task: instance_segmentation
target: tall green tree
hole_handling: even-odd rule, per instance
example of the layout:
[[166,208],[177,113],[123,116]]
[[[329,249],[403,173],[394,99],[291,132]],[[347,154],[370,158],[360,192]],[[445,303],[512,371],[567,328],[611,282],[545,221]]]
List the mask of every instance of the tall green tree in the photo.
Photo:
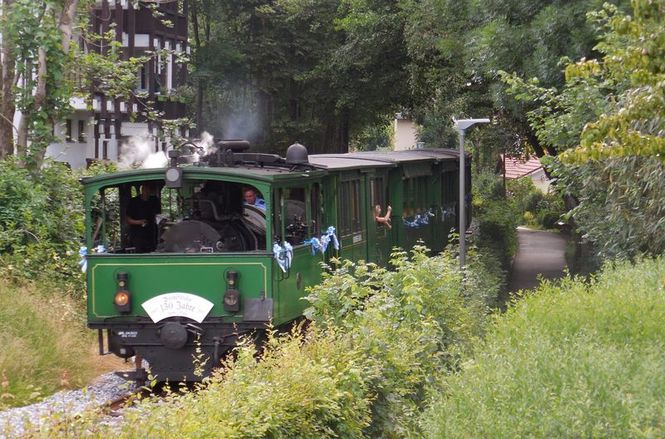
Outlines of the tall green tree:
[[[2,56],[0,60],[3,81],[0,99],[0,157],[11,155],[14,149],[13,135],[16,131],[16,148],[19,156],[28,161],[41,162],[46,146],[53,140],[52,131],[53,122],[68,112],[71,89],[65,79],[66,68],[70,59],[69,55],[70,43],[79,0],[5,0],[2,4]],[[12,126],[16,109],[21,111],[18,127]]]
[[[217,134],[248,137],[260,147],[279,152],[295,140],[303,142],[314,152],[346,151],[352,135],[379,121],[383,122],[387,113],[394,112],[400,102],[408,98],[408,79],[404,69],[407,59],[403,39],[403,16],[398,2],[324,0],[316,2],[302,0],[256,1],[219,2],[205,9],[205,2],[198,3],[197,19],[192,19],[195,37],[199,41],[192,76],[200,98],[197,108],[199,128],[211,130]],[[211,22],[209,33],[204,32],[201,23]]]
[[[496,150],[508,150],[514,153],[534,152],[541,156],[546,153],[555,154],[556,150],[541,142],[526,119],[526,113],[536,107],[533,103],[517,100],[506,93],[507,87],[498,75],[500,71],[514,72],[523,78],[539,77],[542,83],[548,86],[561,86],[565,80],[559,62],[562,57],[577,58],[581,57],[596,58],[599,54],[592,49],[598,40],[593,28],[586,20],[585,13],[598,7],[602,2],[598,0],[577,1],[473,0],[454,2],[446,0],[407,1],[409,13],[407,40],[411,62],[411,82],[414,94],[414,112],[423,126],[423,136],[429,143],[454,145],[455,135],[451,128],[451,116],[492,116],[495,123],[492,128],[483,128],[484,147]],[[626,5],[627,0],[618,0],[621,4]]]

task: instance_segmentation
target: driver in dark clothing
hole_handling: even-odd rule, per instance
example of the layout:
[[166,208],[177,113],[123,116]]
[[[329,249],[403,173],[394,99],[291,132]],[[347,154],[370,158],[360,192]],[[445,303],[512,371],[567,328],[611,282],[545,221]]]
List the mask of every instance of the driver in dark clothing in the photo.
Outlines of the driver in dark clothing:
[[145,253],[152,252],[156,249],[157,243],[157,226],[155,216],[161,212],[161,207],[159,199],[154,194],[154,186],[147,184],[143,184],[140,189],[140,195],[133,198],[129,201],[126,213],[126,218],[129,229],[130,245],[135,248],[136,253]]

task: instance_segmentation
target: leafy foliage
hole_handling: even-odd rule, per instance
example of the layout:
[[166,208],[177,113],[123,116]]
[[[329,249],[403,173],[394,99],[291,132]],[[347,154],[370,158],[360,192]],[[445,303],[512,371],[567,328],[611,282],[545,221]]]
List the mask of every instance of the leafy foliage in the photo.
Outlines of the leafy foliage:
[[[32,166],[39,165],[48,144],[54,141],[52,122],[61,118],[69,112],[69,99],[71,95],[71,85],[65,79],[67,66],[70,59],[69,54],[64,52],[58,27],[58,12],[61,7],[60,2],[53,0],[46,0],[38,2],[29,0],[16,0],[6,8],[6,25],[2,31],[3,37],[11,41],[13,56],[17,61],[15,65],[16,75],[20,79],[15,86],[15,94],[16,108],[22,112],[26,124],[25,131],[30,137],[30,144],[19,145],[19,155],[23,156],[27,164]],[[23,130],[19,129],[19,138],[23,135]]]
[[480,343],[476,355],[465,363],[459,374],[444,378],[441,392],[433,396],[431,407],[421,417],[427,437],[507,437],[600,436],[604,437],[661,436],[665,429],[663,421],[663,393],[657,390],[664,384],[663,326],[658,323],[665,317],[664,283],[665,261],[659,259],[641,261],[633,267],[626,263],[606,267],[604,273],[590,284],[570,278],[557,285],[546,282],[534,293],[521,299],[504,315],[498,316],[485,341]]
[[610,5],[588,16],[603,35],[596,48],[602,55],[602,59],[583,59],[577,62],[568,61],[565,68],[566,82],[561,90],[541,87],[537,80],[525,81],[515,76],[503,76],[517,99],[539,102],[539,107],[527,115],[541,142],[563,152],[558,160],[550,159],[551,172],[561,179],[559,186],[563,194],[576,200],[579,204],[570,214],[583,237],[594,243],[602,258],[633,257],[640,253],[656,255],[665,251],[662,239],[664,228],[662,204],[662,184],[665,180],[662,165],[665,150],[663,117],[664,75],[662,56],[665,46],[662,19],[665,3],[634,0],[632,17]]
[[489,171],[474,175],[473,196],[473,214],[478,244],[481,249],[481,253],[489,252],[500,261],[503,269],[507,269],[513,256],[517,250],[518,245],[516,228],[519,222],[520,215],[514,203],[506,198],[500,179],[494,174]]
[[658,158],[637,156],[589,162],[575,165],[564,165],[555,160],[551,160],[552,173],[559,178],[559,186],[563,192],[575,196],[579,203],[568,215],[574,219],[576,226],[584,233],[583,237],[593,243],[600,256],[607,259],[620,258],[632,258],[640,254],[658,255],[665,252],[665,165]]
[[[601,7],[602,2],[595,0],[575,1],[537,1],[505,0],[452,2],[441,0],[403,1],[408,15],[406,40],[410,58],[408,66],[413,97],[412,112],[423,126],[421,140],[434,146],[453,146],[455,137],[450,121],[451,116],[492,116],[493,124],[482,129],[483,139],[470,139],[483,144],[483,150],[490,150],[496,161],[499,152],[507,151],[522,154],[527,150],[534,150],[540,156],[546,152],[555,153],[547,144],[541,145],[526,117],[526,113],[541,105],[537,101],[517,100],[509,93],[499,74],[501,70],[515,73],[521,77],[539,77],[546,88],[562,86],[564,80],[559,62],[561,57],[578,58],[582,57],[595,58],[594,46],[598,40],[593,27],[585,19],[585,12]],[[625,0],[616,2],[621,6],[629,3]]]
[[523,224],[526,224],[532,227],[549,228],[553,228],[558,220],[566,213],[561,193],[553,192],[545,194],[536,187],[530,177],[521,177],[523,178],[507,181],[508,197],[515,206],[517,212],[520,216]]
[[510,86],[509,90],[518,100],[539,102],[539,107],[526,114],[541,141],[563,152],[560,159],[566,163],[580,163],[588,160],[637,155],[662,157],[665,152],[664,127],[662,118],[665,74],[662,63],[662,56],[665,51],[665,33],[662,27],[663,2],[648,2],[637,0],[633,2],[633,17],[619,12],[615,6],[607,5],[600,11],[588,14],[603,35],[596,49],[603,54],[602,59],[582,59],[576,63],[568,61],[565,70],[566,82],[562,90],[541,87],[538,80],[525,81],[516,76],[503,74],[503,78]]
[[76,262],[79,243],[83,230],[82,195],[77,179],[62,163],[50,162],[38,173],[29,172],[16,160],[8,159],[0,162],[0,245],[2,264],[0,271],[4,276],[14,279],[29,279],[42,278],[45,273],[53,280],[66,284],[78,294],[82,293],[80,276]]
[[[298,139],[314,152],[345,152],[351,138],[374,124],[382,124],[387,114],[392,114],[400,103],[408,99],[406,75],[401,67],[406,61],[402,33],[403,22],[398,2],[329,0],[316,2],[297,0],[277,1],[261,1],[216,3],[198,2],[192,19],[196,24],[193,81],[198,93],[197,112],[199,127],[228,137],[245,137],[261,148],[277,153]],[[197,32],[200,22],[206,23],[206,28]]]
[[[0,274],[7,279],[18,281],[37,280],[48,285],[56,285],[59,289],[81,297],[84,291],[83,280],[78,264],[78,249],[82,242],[84,223],[82,190],[78,180],[80,176],[61,163],[47,160],[39,173],[26,169],[17,157],[11,157],[0,162]],[[85,171],[87,175],[103,173],[115,167],[97,165]]]

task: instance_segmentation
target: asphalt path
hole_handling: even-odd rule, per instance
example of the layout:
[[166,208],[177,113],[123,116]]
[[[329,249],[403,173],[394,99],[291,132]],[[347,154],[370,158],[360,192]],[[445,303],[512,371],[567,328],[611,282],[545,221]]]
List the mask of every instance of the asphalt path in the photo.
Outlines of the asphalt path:
[[566,237],[557,232],[533,230],[519,226],[518,230],[519,248],[512,267],[509,291],[514,292],[519,290],[530,289],[539,285],[538,276],[549,279],[555,279],[563,276],[563,270],[566,265],[565,256]]

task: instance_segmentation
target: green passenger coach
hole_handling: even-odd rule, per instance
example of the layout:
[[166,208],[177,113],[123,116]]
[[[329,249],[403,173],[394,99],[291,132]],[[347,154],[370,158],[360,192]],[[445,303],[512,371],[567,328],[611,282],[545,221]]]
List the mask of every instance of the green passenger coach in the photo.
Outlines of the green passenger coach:
[[196,380],[193,357],[199,345],[205,357],[202,373],[207,374],[242,335],[261,338],[267,326],[285,327],[302,318],[307,287],[321,281],[322,263],[333,257],[372,261],[385,265],[392,247],[411,248],[419,239],[436,252],[442,249],[458,218],[459,153],[455,150],[427,149],[406,151],[311,155],[298,143],[289,148],[285,159],[275,155],[246,152],[246,141],[222,141],[216,152],[200,157],[183,147],[172,153],[169,168],[131,170],[83,179],[86,217],[86,259],[88,327],[99,330],[100,352],[136,359],[136,370],[124,376],[142,382],[147,376],[141,360],[145,358],[157,380]]

